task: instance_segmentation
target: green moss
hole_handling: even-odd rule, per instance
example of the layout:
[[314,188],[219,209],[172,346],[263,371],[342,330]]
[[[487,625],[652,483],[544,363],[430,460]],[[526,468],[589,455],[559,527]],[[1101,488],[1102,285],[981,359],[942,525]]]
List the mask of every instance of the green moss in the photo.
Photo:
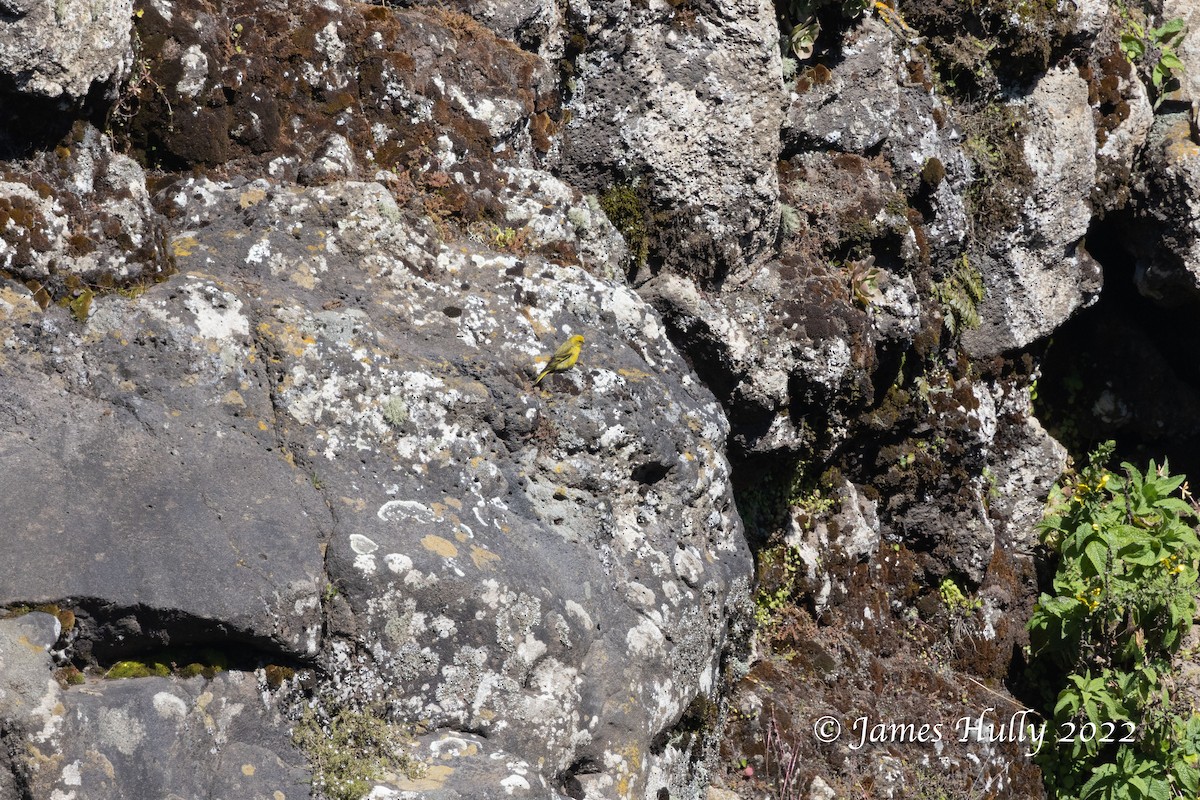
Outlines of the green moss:
[[293,730],[293,739],[307,757],[312,767],[313,790],[333,800],[358,800],[389,773],[403,773],[412,779],[424,773],[424,765],[412,758],[404,749],[411,744],[411,733],[386,721],[376,709],[355,710],[343,708],[330,717],[308,707]]
[[626,240],[634,266],[639,267],[646,263],[649,253],[649,213],[648,204],[640,191],[630,184],[612,186],[600,195],[599,201],[602,209],[613,224]]
[[105,673],[105,677],[111,679],[138,678],[155,676],[166,677],[171,673],[170,667],[161,663],[129,660],[117,662]]

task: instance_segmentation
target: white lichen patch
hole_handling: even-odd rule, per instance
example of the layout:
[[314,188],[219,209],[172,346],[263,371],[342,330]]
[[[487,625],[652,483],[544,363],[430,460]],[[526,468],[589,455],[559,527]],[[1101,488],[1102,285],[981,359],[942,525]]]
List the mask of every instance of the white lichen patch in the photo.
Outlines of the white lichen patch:
[[349,541],[351,548],[356,554],[363,555],[373,554],[380,546],[370,538],[356,533],[349,536]]
[[182,699],[167,691],[162,691],[155,694],[152,699],[152,705],[160,718],[170,720],[181,721],[185,719],[188,713],[187,706]]
[[249,320],[243,312],[243,303],[239,298],[230,292],[223,290],[210,282],[192,279],[183,287],[184,297],[184,306],[192,313],[197,331],[201,337],[216,340],[225,340],[235,337],[249,335]]
[[660,628],[648,619],[643,619],[627,632],[625,639],[629,656],[633,658],[658,658],[664,655],[665,638]]
[[180,56],[180,64],[182,75],[175,87],[177,93],[184,97],[196,97],[204,88],[207,81],[208,71],[208,59],[198,42],[188,47]]
[[126,756],[131,755],[141,746],[146,734],[146,730],[144,724],[123,708],[104,708],[99,711],[98,732],[99,742],[104,746],[112,747]]
[[500,781],[501,786],[508,795],[514,794],[518,789],[523,790],[529,790],[531,787],[527,779],[520,775],[510,775]]

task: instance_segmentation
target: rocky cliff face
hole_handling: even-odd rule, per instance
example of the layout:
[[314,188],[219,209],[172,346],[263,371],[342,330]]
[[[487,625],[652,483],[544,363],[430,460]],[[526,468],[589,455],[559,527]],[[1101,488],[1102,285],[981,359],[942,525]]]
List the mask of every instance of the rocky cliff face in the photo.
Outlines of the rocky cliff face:
[[[809,58],[779,45],[781,7],[754,1],[391,4],[153,1],[82,6],[0,2],[0,504],[10,564],[0,574],[0,797],[688,798],[725,792],[900,796],[935,772],[941,789],[1025,798],[1040,792],[1040,776],[1016,742],[855,750],[808,736],[822,714],[934,723],[1010,704],[1036,584],[1033,526],[1068,453],[1045,428],[1128,425],[1138,445],[1161,417],[1143,393],[1080,407],[1040,376],[1063,374],[1047,337],[1074,337],[1103,291],[1185,302],[1197,289],[1191,76],[1171,95],[1121,55],[1117,7],[1002,3],[995,9],[930,2],[865,9],[812,4],[821,29]],[[543,358],[574,333],[586,337],[579,365],[532,386]],[[799,760],[780,773],[780,742]],[[1186,376],[1171,395],[1195,402]]]

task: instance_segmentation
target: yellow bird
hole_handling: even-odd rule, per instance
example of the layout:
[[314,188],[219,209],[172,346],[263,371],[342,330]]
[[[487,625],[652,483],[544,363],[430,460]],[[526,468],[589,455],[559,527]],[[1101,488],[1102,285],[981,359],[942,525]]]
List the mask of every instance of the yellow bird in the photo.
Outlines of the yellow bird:
[[535,380],[533,385],[537,386],[549,373],[564,371],[574,366],[578,359],[584,339],[582,335],[575,335],[570,338],[557,349]]

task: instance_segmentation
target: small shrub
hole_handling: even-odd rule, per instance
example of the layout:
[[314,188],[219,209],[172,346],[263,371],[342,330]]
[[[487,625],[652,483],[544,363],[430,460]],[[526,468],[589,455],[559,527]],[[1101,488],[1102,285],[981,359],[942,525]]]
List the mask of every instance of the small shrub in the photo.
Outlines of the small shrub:
[[1073,486],[1054,487],[1041,528],[1042,541],[1059,557],[1052,593],[1042,593],[1029,624],[1033,668],[1045,676],[1039,683],[1050,691],[1048,745],[1037,754],[1052,797],[1061,800],[1133,800],[1147,798],[1196,797],[1200,788],[1200,719],[1175,696],[1172,657],[1193,622],[1200,542],[1190,524],[1197,516],[1193,506],[1176,494],[1185,480],[1152,462],[1145,473],[1124,462],[1122,478],[1103,467],[1115,448],[1110,441],[1096,450]]

